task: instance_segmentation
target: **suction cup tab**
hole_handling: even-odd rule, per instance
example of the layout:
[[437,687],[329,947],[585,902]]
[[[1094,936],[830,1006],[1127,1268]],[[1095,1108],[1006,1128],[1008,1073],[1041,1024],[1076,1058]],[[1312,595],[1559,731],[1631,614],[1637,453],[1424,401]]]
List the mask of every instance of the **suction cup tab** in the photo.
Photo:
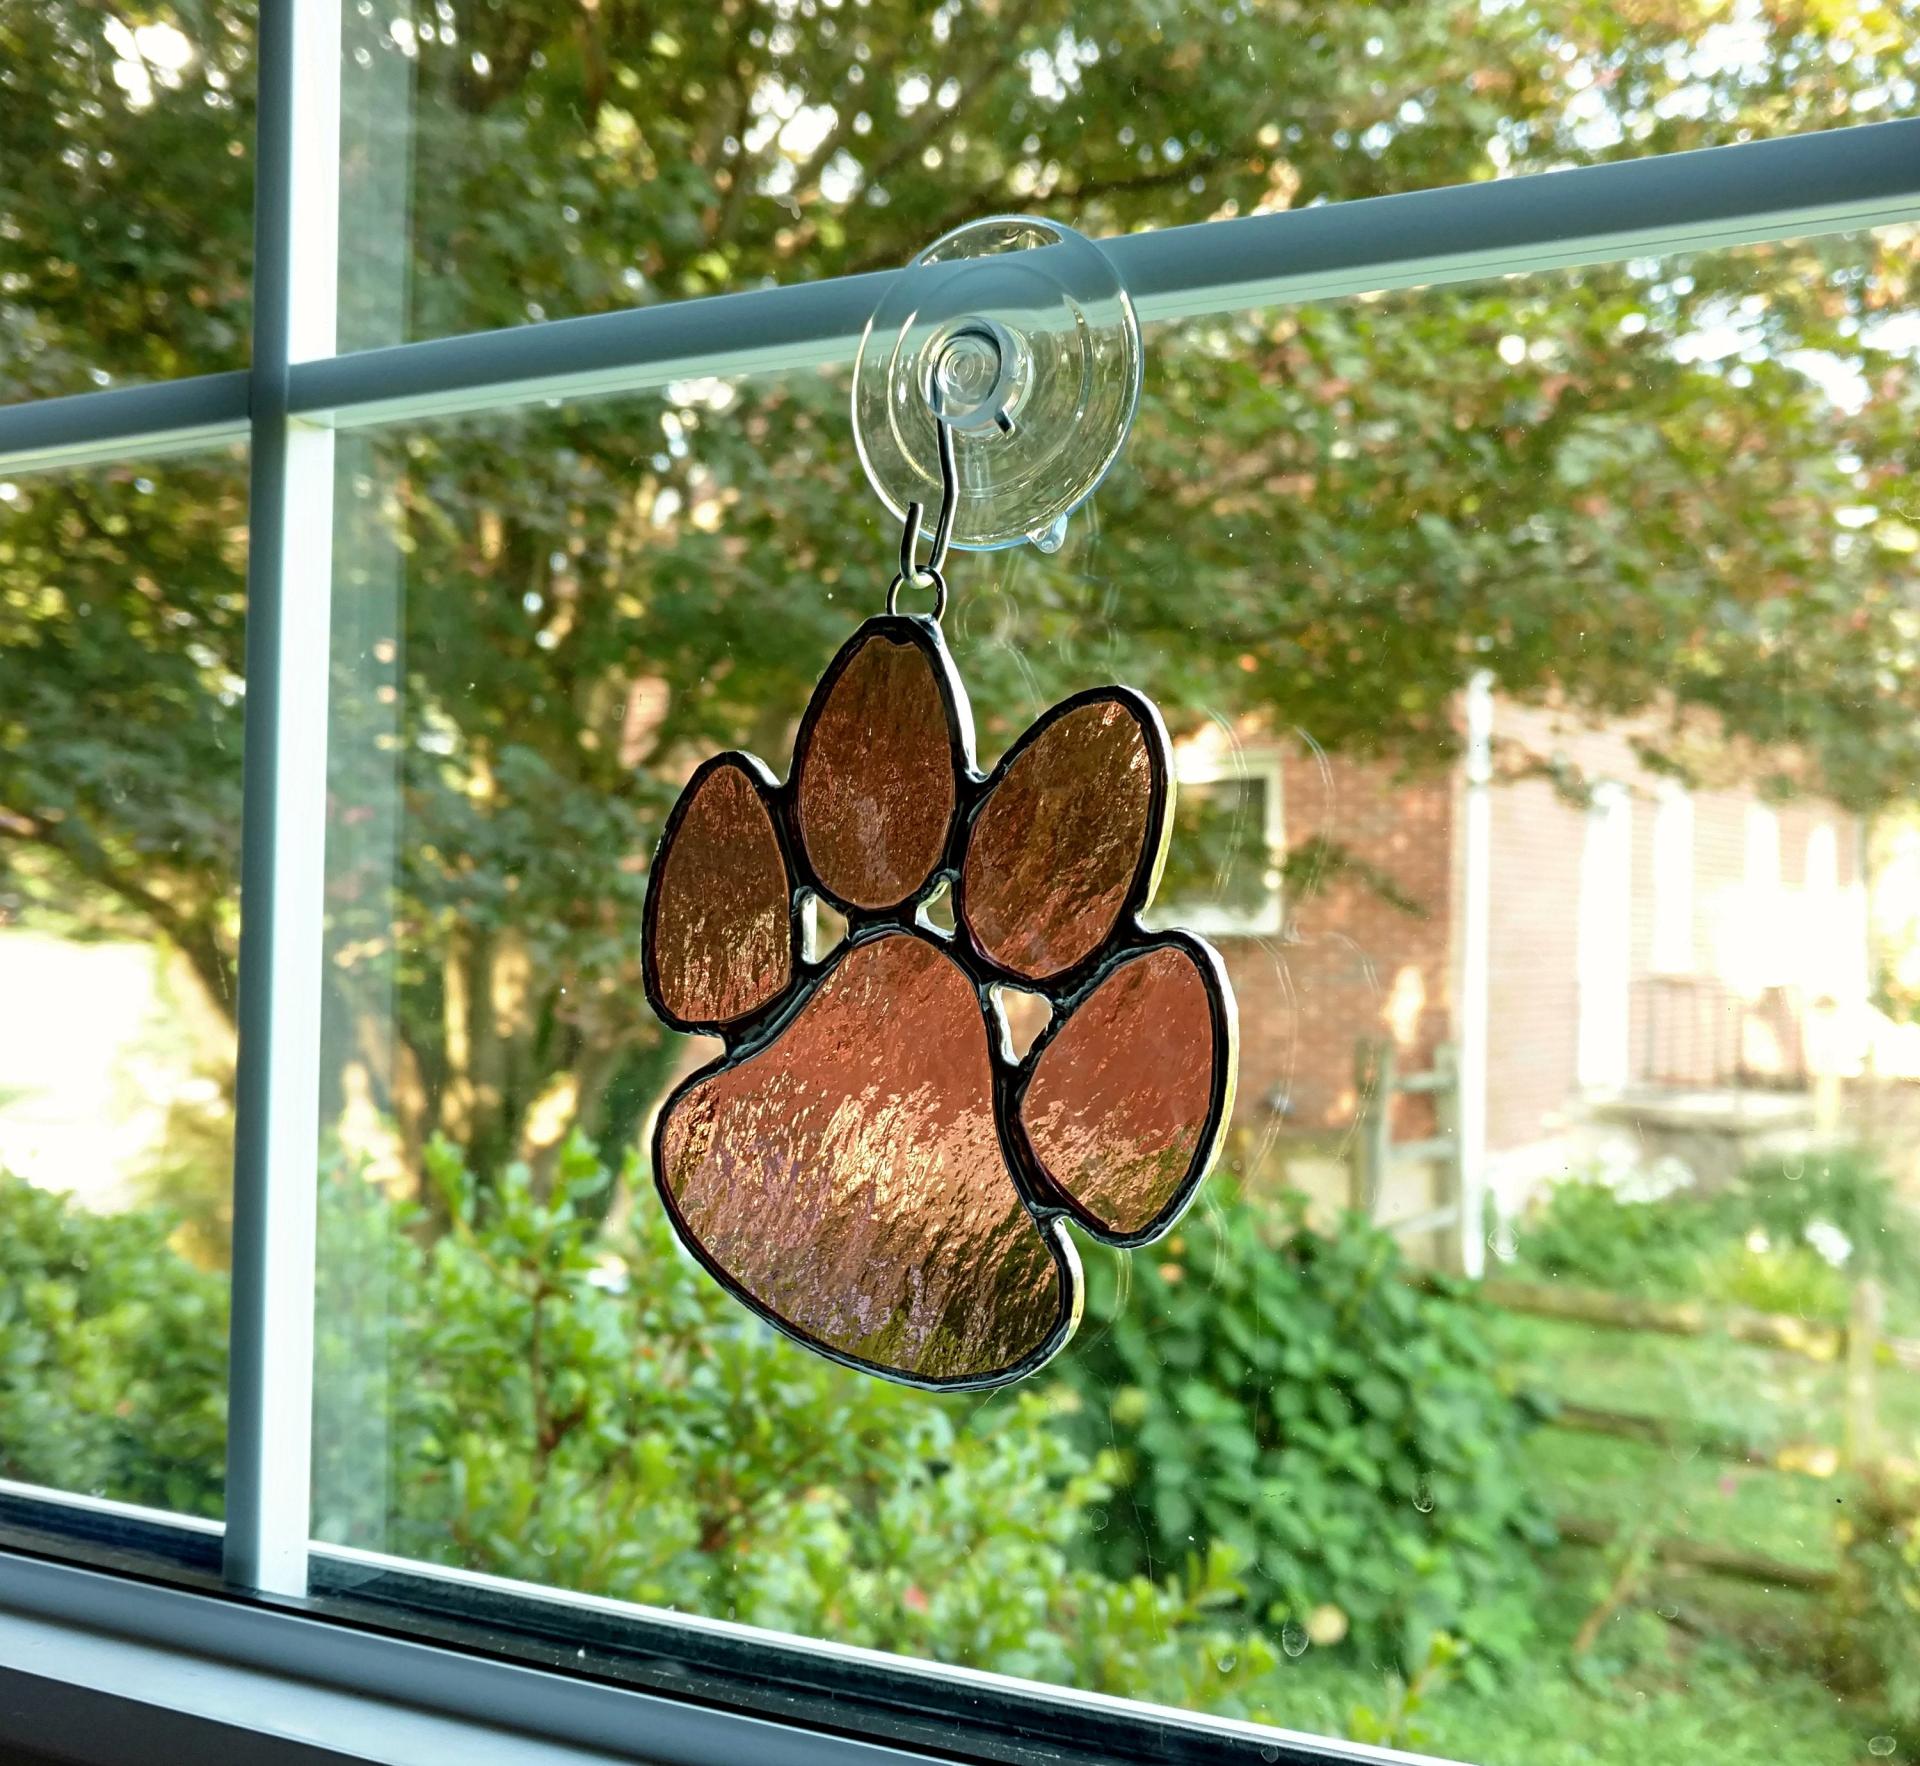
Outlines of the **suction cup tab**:
[[904,521],[909,503],[938,507],[941,485],[935,406],[953,431],[958,486],[950,543],[963,549],[993,550],[1032,540],[1046,550],[1058,549],[1067,516],[1093,492],[1120,453],[1138,403],[1142,348],[1133,308],[1110,262],[1094,243],[1057,222],[1005,216],[969,224],[930,246],[895,281],[865,330],[854,374],[853,413],[856,442],[870,483],[890,511]]

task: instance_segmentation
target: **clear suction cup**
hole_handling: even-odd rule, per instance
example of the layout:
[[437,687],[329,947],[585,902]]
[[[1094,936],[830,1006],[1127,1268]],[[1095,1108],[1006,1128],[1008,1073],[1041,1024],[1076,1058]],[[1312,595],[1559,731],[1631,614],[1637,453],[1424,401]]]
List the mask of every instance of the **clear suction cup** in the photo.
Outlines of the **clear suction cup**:
[[959,489],[950,543],[964,549],[995,550],[1031,539],[1047,552],[1059,549],[1067,518],[1100,483],[1121,449],[1135,412],[1141,379],[1141,343],[1133,308],[1109,260],[1090,240],[1057,222],[1001,216],[963,226],[922,252],[892,286],[866,328],[856,365],[852,403],[856,441],[868,478],[887,508],[904,520],[909,502],[937,509],[941,500],[934,402],[953,430]]

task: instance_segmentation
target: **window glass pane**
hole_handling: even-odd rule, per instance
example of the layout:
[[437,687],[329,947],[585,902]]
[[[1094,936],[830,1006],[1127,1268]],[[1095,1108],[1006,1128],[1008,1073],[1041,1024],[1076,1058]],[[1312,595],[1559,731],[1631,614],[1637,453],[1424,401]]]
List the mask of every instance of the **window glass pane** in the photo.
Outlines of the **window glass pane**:
[[252,208],[253,5],[220,0],[116,6],[95,0],[33,0],[0,12],[0,402],[42,397],[244,366],[247,352]]
[[[1891,1336],[1920,1337],[1911,1025],[1869,986],[1861,817],[1905,799],[1914,771],[1911,230],[1190,322],[1149,335],[1149,395],[1121,464],[1061,550],[953,559],[948,634],[990,763],[1063,694],[1120,679],[1158,700],[1189,787],[1166,913],[1208,914],[1240,1004],[1240,1084],[1223,1166],[1170,1237],[1127,1255],[1080,1240],[1091,1297],[1077,1338],[1024,1386],[962,1397],[914,1392],[831,1366],[772,1335],[676,1247],[644,1160],[652,1113],[713,1046],[660,1031],[642,997],[640,937],[649,858],[675,796],[704,756],[741,745],[783,774],[813,681],[859,619],[880,609],[897,544],[854,459],[843,375],[804,373],[342,437],[315,1524],[324,1540],[790,1632],[1492,1763],[1691,1759],[1706,1732],[1727,1760],[1853,1758],[1892,1729],[1901,1650],[1844,1603],[1856,1573],[1901,1600],[1908,1569],[1856,1550],[1866,1461],[1916,1452],[1920,1391],[1899,1350],[1875,1362],[1873,1427],[1849,1395],[1839,1328],[1876,1302]],[[1663,779],[1691,790],[1692,965],[1662,974],[1654,945]],[[1777,864],[1756,881],[1746,831],[1763,806],[1777,825]]]
[[958,0],[931,9],[899,0],[793,0],[732,12],[702,4],[564,6],[532,0],[346,0],[344,26],[342,348],[355,348],[623,308],[728,289],[897,266],[961,222],[996,213],[1045,213],[1100,234],[1457,183],[1632,153],[1662,152],[1911,111],[1915,83],[1904,32],[1871,7],[1749,9],[1710,20],[1690,10],[1569,0],[1533,7],[1446,0],[1409,10]]
[[0,1477],[206,1516],[219,1515],[223,1486],[245,570],[246,463],[239,453],[121,464],[0,481]]

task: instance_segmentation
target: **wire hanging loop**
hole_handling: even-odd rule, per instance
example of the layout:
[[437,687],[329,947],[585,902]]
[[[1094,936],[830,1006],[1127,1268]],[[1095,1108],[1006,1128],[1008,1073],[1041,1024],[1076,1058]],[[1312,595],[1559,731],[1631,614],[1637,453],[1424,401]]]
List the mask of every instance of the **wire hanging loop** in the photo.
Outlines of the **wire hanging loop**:
[[[1009,341],[999,327],[987,321],[969,321],[945,339],[929,369],[924,394],[935,423],[941,499],[927,560],[920,564],[917,556],[926,507],[919,499],[907,504],[900,548],[899,569],[888,589],[887,606],[889,614],[897,613],[900,590],[909,585],[931,588],[936,599],[930,617],[937,623],[945,612],[949,593],[943,572],[957,509],[959,490],[953,422],[945,409],[949,365],[962,353],[979,360],[984,345],[993,368],[994,390],[998,393]],[[1011,433],[1015,424],[1002,403],[987,403],[981,409],[1003,433]]]

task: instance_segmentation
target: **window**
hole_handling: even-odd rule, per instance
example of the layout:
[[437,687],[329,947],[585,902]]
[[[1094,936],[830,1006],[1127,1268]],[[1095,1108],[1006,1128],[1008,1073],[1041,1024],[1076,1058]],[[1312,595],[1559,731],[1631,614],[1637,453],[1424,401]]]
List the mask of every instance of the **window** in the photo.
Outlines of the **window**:
[[1156,920],[1226,937],[1277,935],[1282,929],[1285,844],[1283,818],[1283,769],[1278,751],[1248,751],[1226,759],[1180,754],[1175,758],[1178,778],[1173,840],[1155,914]]
[[246,613],[245,454],[220,450],[0,478],[0,1052],[0,1478],[210,1519],[222,1514],[235,1038],[238,834]]
[[[1834,1518],[1841,1484],[1746,1450],[1775,1433],[1869,1489],[1911,1451],[1920,1264],[1886,1195],[1911,1158],[1904,1026],[1848,983],[1813,1095],[1800,996],[1701,990],[1667,1016],[1702,1042],[1640,1069],[1649,988],[1733,940],[1754,976],[1780,954],[1865,976],[1864,913],[1810,934],[1780,862],[1805,837],[1805,892],[1839,894],[1837,828],[1908,793],[1916,682],[1908,609],[1920,121],[1821,125],[1915,107],[1902,34],[1861,19],[1765,17],[1690,38],[1669,18],[1461,6],[1405,31],[1330,12],[1310,57],[1293,21],[1198,10],[773,5],[756,12],[295,0],[261,9],[47,7],[0,38],[0,446],[0,1211],[0,1616],[66,1617],[444,1720],[691,1760],[808,1757],[1333,1760],[1368,1742],[1514,1766],[1568,1735],[1607,1757],[1885,1757],[1912,1665],[1832,1590],[1912,1591]],[[1088,1247],[1090,1312],[1071,1351],[1032,1385],[958,1399],[863,1380],[769,1336],[673,1248],[644,1163],[645,1121],[702,1050],[645,1011],[636,934],[662,817],[702,755],[744,744],[782,771],[811,680],[883,588],[898,536],[863,483],[847,417],[849,367],[883,274],[967,214],[1027,207],[1106,239],[1142,317],[1151,389],[1121,462],[1056,550],[957,560],[946,636],[971,685],[986,761],[1063,691],[1118,678],[1156,698],[1183,759],[1162,915],[1217,937],[1240,1004],[1241,1075],[1226,1164],[1172,1237],[1123,1257]],[[1858,1147],[1821,1141],[1836,1084],[1861,1086]],[[258,151],[229,152],[233,104],[258,104]],[[1697,1315],[1739,1327],[1723,1340],[1638,1328]],[[1342,1214],[1386,1194],[1397,1234]]]
[[0,25],[0,368],[0,399],[16,401],[244,368],[251,254],[253,50],[250,7],[111,7],[78,0],[9,7]]

